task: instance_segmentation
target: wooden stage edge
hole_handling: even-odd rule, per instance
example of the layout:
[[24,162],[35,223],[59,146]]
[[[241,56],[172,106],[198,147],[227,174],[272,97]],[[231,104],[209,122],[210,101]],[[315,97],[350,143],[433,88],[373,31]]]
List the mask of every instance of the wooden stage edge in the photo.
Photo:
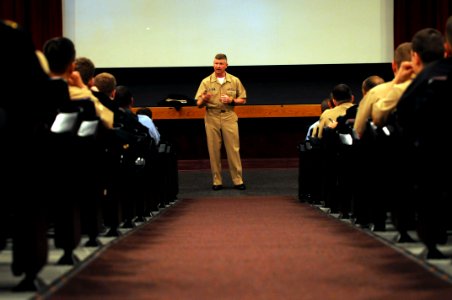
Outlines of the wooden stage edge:
[[[320,105],[316,104],[287,104],[282,105],[240,105],[233,107],[239,118],[273,118],[302,117],[316,117],[320,116]],[[204,119],[205,108],[199,108],[195,106],[185,106],[177,110],[173,107],[149,107],[152,111],[154,120],[185,119]],[[135,111],[141,107],[136,107],[132,109]]]

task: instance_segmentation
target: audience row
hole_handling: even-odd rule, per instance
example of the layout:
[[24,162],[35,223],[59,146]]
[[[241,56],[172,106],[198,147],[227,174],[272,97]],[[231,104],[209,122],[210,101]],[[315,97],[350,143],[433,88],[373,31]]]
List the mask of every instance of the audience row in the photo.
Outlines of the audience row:
[[[77,260],[73,251],[80,244],[82,234],[89,238],[85,246],[98,246],[98,236],[105,227],[107,236],[116,236],[120,234],[118,227],[132,227],[176,199],[178,191],[177,166],[174,148],[159,132],[152,120],[152,111],[146,108],[140,109],[136,115],[132,109],[134,101],[132,93],[126,86],[118,85],[112,73],[96,73],[94,63],[87,57],[76,57],[76,47],[70,39],[63,37],[50,38],[44,45],[42,52],[35,49],[30,36],[15,23],[2,21],[0,25],[0,36],[11,47],[1,47],[1,57],[8,57],[4,71],[8,76],[2,84],[5,92],[0,104],[0,163],[6,180],[2,181],[0,189],[4,200],[0,211],[0,250],[4,249],[11,240],[13,257],[11,268],[14,276],[24,276],[15,290],[37,290],[37,275],[47,262],[49,234],[53,237],[55,246],[64,252],[58,264],[76,264]],[[14,90],[18,77],[24,86]],[[135,185],[145,187],[136,189]]]
[[300,157],[300,200],[313,202],[320,201],[345,218],[350,218],[365,227],[372,226],[373,230],[385,230],[386,219],[389,214],[399,233],[401,242],[413,241],[407,231],[416,228],[417,234],[428,250],[426,258],[445,258],[436,245],[447,242],[447,232],[452,229],[451,212],[452,202],[447,173],[452,162],[446,146],[449,132],[447,108],[452,86],[452,17],[449,17],[445,29],[445,39],[440,31],[432,28],[419,29],[410,42],[403,43],[396,48],[392,65],[394,79],[386,83],[374,75],[363,81],[363,87],[371,87],[368,91],[363,90],[363,96],[359,104],[355,104],[354,95],[347,84],[339,84],[333,88],[330,98],[335,107],[325,109],[306,141],[302,142]]

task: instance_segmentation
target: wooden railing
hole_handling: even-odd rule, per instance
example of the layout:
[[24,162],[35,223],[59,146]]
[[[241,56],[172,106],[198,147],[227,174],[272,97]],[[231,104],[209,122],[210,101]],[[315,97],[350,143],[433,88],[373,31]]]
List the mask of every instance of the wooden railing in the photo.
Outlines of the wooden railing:
[[[300,141],[304,140],[307,128],[320,116],[320,104],[285,104],[283,105],[241,105],[234,108],[240,120],[240,132],[241,154],[243,159],[290,159],[298,158],[297,146]],[[204,123],[205,108],[199,108],[195,106],[182,107],[178,110],[172,107],[158,107],[152,106],[153,119],[161,134],[170,139],[177,148],[178,160],[208,160]]]
[[[320,105],[316,104],[289,104],[287,105],[240,105],[235,107],[234,109],[239,118],[275,118],[277,117],[281,118],[292,117],[316,117],[320,116]],[[178,110],[173,107],[149,107],[152,111],[154,120],[186,119],[200,119],[204,118],[205,108],[199,108],[195,106],[188,106],[179,108]],[[134,108],[135,110],[139,108]]]

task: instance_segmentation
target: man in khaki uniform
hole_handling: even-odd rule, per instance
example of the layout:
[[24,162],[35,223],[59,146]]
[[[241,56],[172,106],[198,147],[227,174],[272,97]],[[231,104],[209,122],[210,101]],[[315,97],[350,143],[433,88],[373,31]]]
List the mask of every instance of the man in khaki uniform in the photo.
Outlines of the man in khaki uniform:
[[413,80],[418,74],[422,72],[425,67],[438,60],[444,57],[444,49],[443,36],[438,30],[431,28],[425,28],[416,32],[412,39],[411,60],[410,62],[404,61],[400,66],[393,80],[394,84],[386,96],[380,99],[372,105],[371,116],[374,124],[381,127],[385,125],[389,116],[396,108],[400,99],[410,85]]
[[[372,109],[372,105],[378,101],[383,98],[390,92],[394,85],[394,80],[387,82],[383,83],[370,90],[363,98],[359,103],[359,104],[354,124],[354,129],[357,134],[361,138],[365,132],[367,121],[371,117]],[[392,63],[392,68],[394,76],[396,75],[403,61],[411,61],[411,42],[406,42],[399,45],[396,49],[394,53],[394,57]]]
[[345,116],[347,109],[354,105],[354,96],[349,86],[345,84],[337,84],[333,89],[332,93],[331,93],[334,105],[334,108],[326,110],[321,114],[318,127],[314,129],[313,136],[317,136],[318,138],[322,138],[323,134],[323,129],[329,126],[333,126],[339,116]]
[[199,108],[206,107],[205,119],[205,125],[211,169],[213,178],[213,184],[212,189],[217,191],[223,188],[221,169],[221,150],[222,142],[224,142],[231,178],[236,189],[245,190],[246,188],[243,182],[242,173],[238,124],[238,118],[234,110],[234,105],[246,104],[246,91],[241,82],[240,79],[226,72],[228,66],[226,54],[217,54],[214,59],[213,64],[214,72],[210,75],[202,80],[195,97]]

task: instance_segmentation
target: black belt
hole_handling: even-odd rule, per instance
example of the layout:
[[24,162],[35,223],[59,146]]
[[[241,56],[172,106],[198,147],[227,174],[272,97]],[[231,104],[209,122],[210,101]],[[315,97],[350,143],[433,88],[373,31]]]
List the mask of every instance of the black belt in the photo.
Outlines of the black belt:
[[207,110],[218,111],[221,113],[224,113],[228,110],[216,108],[212,108],[206,107]]

